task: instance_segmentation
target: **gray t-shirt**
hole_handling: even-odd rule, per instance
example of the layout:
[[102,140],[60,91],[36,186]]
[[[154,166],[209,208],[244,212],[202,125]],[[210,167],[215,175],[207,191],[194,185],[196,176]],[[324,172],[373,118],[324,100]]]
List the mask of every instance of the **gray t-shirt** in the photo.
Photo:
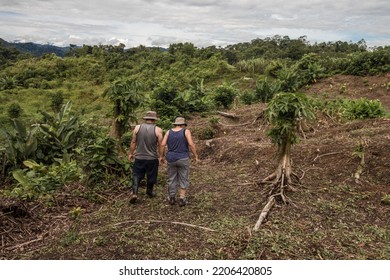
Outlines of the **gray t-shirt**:
[[137,146],[135,154],[135,158],[138,159],[151,160],[158,159],[157,148],[158,138],[155,131],[156,129],[156,125],[154,124],[144,123],[145,124],[141,124],[136,136],[137,137],[136,141]]

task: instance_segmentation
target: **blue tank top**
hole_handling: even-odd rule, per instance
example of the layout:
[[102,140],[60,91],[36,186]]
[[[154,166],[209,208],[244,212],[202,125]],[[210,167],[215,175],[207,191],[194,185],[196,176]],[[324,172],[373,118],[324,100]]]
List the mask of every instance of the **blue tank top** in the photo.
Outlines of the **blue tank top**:
[[172,162],[176,161],[180,159],[189,158],[189,148],[187,140],[185,136],[185,128],[178,131],[173,131],[172,128],[169,132],[167,143],[168,149],[168,151],[166,155],[166,159],[168,162]]

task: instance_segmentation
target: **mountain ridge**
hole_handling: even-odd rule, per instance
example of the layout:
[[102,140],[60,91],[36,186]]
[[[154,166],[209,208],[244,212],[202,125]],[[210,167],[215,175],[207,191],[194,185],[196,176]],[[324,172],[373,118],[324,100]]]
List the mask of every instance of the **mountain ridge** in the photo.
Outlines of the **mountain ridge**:
[[1,38],[0,39],[0,45],[6,48],[14,48],[23,53],[29,53],[37,57],[47,54],[52,53],[56,54],[57,56],[64,57],[67,52],[69,51],[70,47],[60,47],[48,44],[39,44],[31,42],[9,42]]

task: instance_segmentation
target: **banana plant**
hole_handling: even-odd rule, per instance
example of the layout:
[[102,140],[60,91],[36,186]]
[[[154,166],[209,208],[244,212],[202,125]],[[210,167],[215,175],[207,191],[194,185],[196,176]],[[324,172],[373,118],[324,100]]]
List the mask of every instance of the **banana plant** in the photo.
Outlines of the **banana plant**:
[[70,113],[73,102],[69,101],[61,108],[60,112],[53,116],[45,112],[41,112],[45,122],[37,125],[43,134],[43,139],[41,139],[40,148],[43,150],[42,153],[46,158],[46,160],[52,161],[56,158],[62,158],[70,153],[77,143],[77,136],[80,131],[80,127],[78,117]]
[[17,119],[12,119],[12,128],[7,130],[3,129],[0,129],[0,134],[3,139],[5,139],[4,150],[5,157],[14,168],[19,165],[25,160],[31,158],[35,158],[35,153],[37,149],[37,137],[36,139],[37,128],[33,126],[30,130],[26,126],[21,120]]

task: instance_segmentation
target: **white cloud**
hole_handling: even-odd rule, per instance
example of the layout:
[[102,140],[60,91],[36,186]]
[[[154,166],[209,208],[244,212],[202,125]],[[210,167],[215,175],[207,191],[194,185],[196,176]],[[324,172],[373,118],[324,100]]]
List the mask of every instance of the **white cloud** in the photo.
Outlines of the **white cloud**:
[[0,0],[0,37],[6,40],[29,40],[39,42],[50,42],[57,45],[80,44],[102,44],[124,43],[128,47],[141,45],[157,45],[166,46],[170,43],[187,41],[199,46],[222,45],[248,41],[260,37],[279,35],[294,38],[306,35],[309,42],[322,41],[349,41],[364,38],[369,45],[387,45],[390,38],[388,27],[390,23],[390,2],[386,0],[358,1],[354,0],[265,0],[261,1],[253,0],[115,0],[108,1],[104,0],[77,1],[73,0]]

